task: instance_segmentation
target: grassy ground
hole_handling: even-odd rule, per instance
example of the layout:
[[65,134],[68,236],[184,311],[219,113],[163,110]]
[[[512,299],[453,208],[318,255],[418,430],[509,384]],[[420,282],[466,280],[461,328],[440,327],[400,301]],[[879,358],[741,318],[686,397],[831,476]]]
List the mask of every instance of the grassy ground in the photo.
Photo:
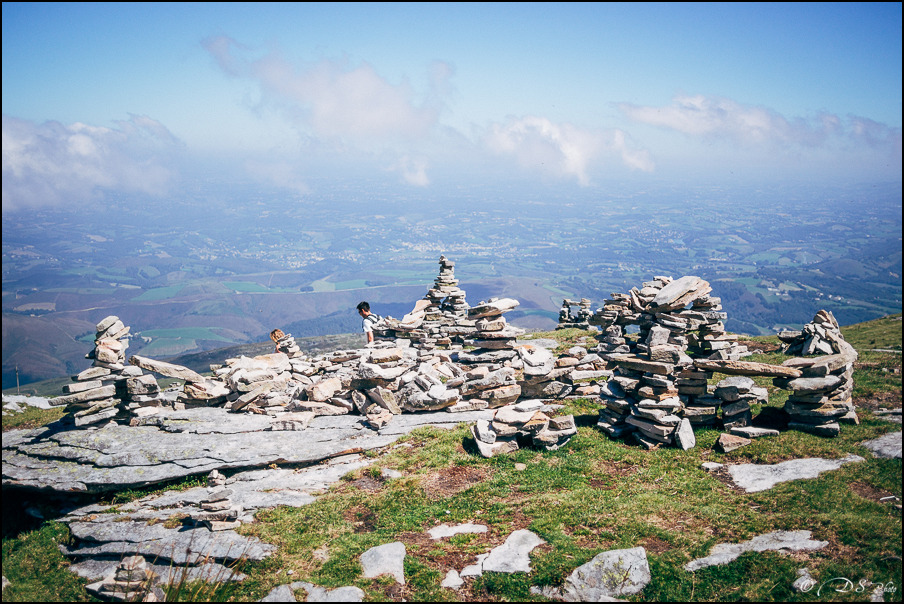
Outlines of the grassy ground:
[[[697,430],[697,446],[689,451],[667,448],[651,451],[606,437],[594,428],[598,405],[592,400],[569,401],[564,412],[575,414],[580,430],[568,445],[553,453],[524,448],[513,455],[484,459],[477,454],[465,424],[454,430],[421,429],[375,455],[374,465],[348,475],[313,504],[300,508],[281,507],[258,513],[257,522],[239,529],[280,547],[270,559],[241,568],[250,577],[240,584],[170,594],[170,599],[255,601],[279,584],[302,580],[329,587],[358,585],[372,601],[517,601],[544,600],[530,594],[530,586],[559,586],[572,570],[604,550],[642,546],[646,549],[654,579],[634,601],[862,601],[869,597],[860,582],[883,583],[896,590],[885,594],[886,601],[901,601],[901,460],[877,460],[859,443],[901,429],[871,413],[881,407],[901,407],[900,354],[861,353],[855,376],[861,425],[844,425],[840,436],[831,440],[791,430],[724,455],[713,450],[718,430]],[[13,583],[2,599],[88,600],[54,544],[69,537],[64,526],[46,522],[3,539],[3,572]],[[747,494],[733,487],[725,474],[703,472],[701,462],[772,463],[799,457],[839,458],[852,453],[867,459],[814,479],[793,481],[759,493]],[[519,528],[531,529],[547,542],[531,554],[531,574],[488,574],[457,592],[438,586],[449,569],[461,570]],[[728,564],[687,573],[682,567],[694,558],[705,556],[716,543],[738,543],[772,530],[808,530],[830,545],[819,551],[792,554],[749,553]],[[362,579],[358,558],[367,548],[394,541],[406,543],[406,586],[384,579]],[[486,524],[488,532],[432,541],[425,532],[436,525],[466,522]],[[790,590],[799,568],[808,568],[819,583],[837,578],[849,579],[850,589],[840,580],[802,595]],[[753,345],[763,350],[753,360],[780,363],[775,338],[756,338]],[[770,389],[769,409],[781,409],[785,398],[767,379],[758,382]],[[384,467],[400,471],[404,477],[385,481],[380,473]],[[579,342],[584,333],[565,333],[566,347]]]

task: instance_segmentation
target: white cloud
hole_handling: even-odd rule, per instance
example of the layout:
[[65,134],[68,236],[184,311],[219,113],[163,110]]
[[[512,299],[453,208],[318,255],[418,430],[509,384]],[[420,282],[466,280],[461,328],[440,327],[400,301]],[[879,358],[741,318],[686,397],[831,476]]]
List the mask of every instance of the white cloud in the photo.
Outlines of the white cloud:
[[867,119],[854,116],[843,119],[830,113],[821,113],[811,120],[800,118],[789,119],[768,108],[742,104],[730,99],[698,95],[675,97],[671,105],[663,107],[640,106],[624,103],[617,105],[624,115],[634,121],[674,130],[696,137],[711,139],[723,139],[753,146],[767,145],[794,146],[814,148],[837,144],[863,143],[873,148],[885,148],[900,155],[901,143],[901,131]]
[[390,167],[390,171],[396,171],[401,172],[403,181],[410,185],[423,187],[430,185],[430,180],[427,174],[428,161],[422,158],[412,158],[406,155],[401,158],[398,162]]
[[181,145],[162,124],[145,116],[131,116],[129,120],[116,122],[116,128],[99,127],[78,123],[67,126],[51,121],[40,124],[3,115],[2,122],[2,204],[4,212],[31,207],[81,202],[100,197],[103,189],[114,188],[157,195],[165,192],[176,173],[171,167],[172,153],[181,149]]
[[452,69],[443,64],[432,65],[429,100],[418,102],[415,91],[407,81],[394,85],[382,77],[367,62],[353,67],[348,61],[323,60],[297,67],[274,52],[256,59],[244,59],[245,49],[229,38],[217,37],[205,41],[204,45],[228,74],[257,82],[268,100],[280,107],[301,127],[317,137],[336,138],[355,143],[381,141],[385,139],[416,139],[426,136],[437,123],[441,106],[437,99],[447,88]]
[[574,177],[583,187],[590,183],[589,172],[595,161],[605,154],[616,154],[627,167],[648,171],[653,170],[653,163],[646,151],[633,148],[628,144],[626,134],[620,130],[589,130],[579,128],[567,123],[556,124],[545,117],[529,116],[517,119],[512,118],[505,124],[493,124],[486,139],[487,146],[495,152],[515,156],[521,165],[561,177]]

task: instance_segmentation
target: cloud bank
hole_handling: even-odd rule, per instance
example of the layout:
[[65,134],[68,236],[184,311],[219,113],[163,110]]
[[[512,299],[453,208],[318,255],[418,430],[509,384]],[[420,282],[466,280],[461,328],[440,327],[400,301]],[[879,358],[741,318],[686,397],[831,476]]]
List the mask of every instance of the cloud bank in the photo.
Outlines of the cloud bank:
[[589,170],[602,155],[617,155],[627,167],[649,172],[655,167],[647,151],[632,148],[628,143],[626,134],[620,130],[592,130],[579,128],[569,123],[555,123],[543,117],[528,116],[521,118],[511,118],[504,124],[493,124],[486,138],[487,147],[498,153],[514,156],[522,166],[560,177],[574,177],[583,187],[590,184]]
[[841,117],[825,112],[820,113],[813,119],[796,118],[790,119],[768,108],[743,104],[726,98],[698,95],[675,97],[671,105],[662,107],[640,106],[627,103],[617,104],[618,109],[631,120],[707,139],[721,139],[752,146],[768,145],[819,148],[835,145],[848,146],[861,146],[896,155],[899,162],[901,154],[901,130],[858,116]]
[[116,122],[116,128],[98,127],[77,123],[68,126],[52,121],[41,124],[2,115],[2,206],[4,212],[30,208],[82,202],[99,198],[105,188],[158,195],[166,192],[176,175],[172,165],[174,154],[183,146],[162,124],[146,116],[131,116],[129,120]]

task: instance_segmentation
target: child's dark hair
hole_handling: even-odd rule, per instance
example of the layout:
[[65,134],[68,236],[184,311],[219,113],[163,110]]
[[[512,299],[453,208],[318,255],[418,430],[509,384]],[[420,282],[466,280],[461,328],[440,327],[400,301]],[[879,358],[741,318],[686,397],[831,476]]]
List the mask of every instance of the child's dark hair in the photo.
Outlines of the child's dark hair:
[[370,306],[368,302],[364,301],[362,301],[357,305],[357,309],[359,312],[363,310],[369,312],[370,312]]

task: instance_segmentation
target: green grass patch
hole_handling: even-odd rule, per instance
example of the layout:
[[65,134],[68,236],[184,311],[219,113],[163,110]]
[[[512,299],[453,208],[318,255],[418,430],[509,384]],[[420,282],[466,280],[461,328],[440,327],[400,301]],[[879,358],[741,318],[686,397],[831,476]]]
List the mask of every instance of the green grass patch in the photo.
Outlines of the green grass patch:
[[2,431],[6,431],[16,429],[33,429],[47,424],[57,420],[65,415],[64,407],[60,407],[49,409],[42,409],[35,407],[19,404],[24,410],[19,413],[8,413],[5,409],[2,418]]
[[224,281],[223,285],[238,293],[265,293],[271,291],[269,288],[258,283],[254,282],[242,282]]
[[182,290],[185,286],[183,284],[151,289],[144,292],[131,301],[155,301],[164,300],[176,297]]

